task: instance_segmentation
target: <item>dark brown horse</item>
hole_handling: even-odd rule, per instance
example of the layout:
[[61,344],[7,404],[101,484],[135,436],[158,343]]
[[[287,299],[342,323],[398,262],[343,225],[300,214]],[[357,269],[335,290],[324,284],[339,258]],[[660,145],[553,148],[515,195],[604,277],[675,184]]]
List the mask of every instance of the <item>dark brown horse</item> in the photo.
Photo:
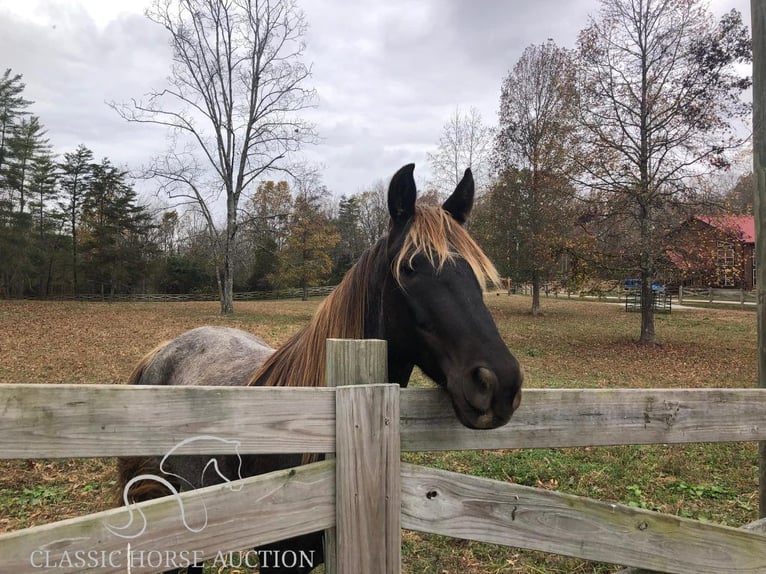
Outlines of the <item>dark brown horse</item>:
[[[362,256],[331,295],[324,301],[309,324],[276,351],[259,338],[245,332],[219,327],[202,327],[183,334],[149,353],[135,370],[129,383],[152,385],[227,385],[324,386],[326,338],[376,338],[388,340],[388,380],[405,388],[415,364],[449,394],[456,416],[465,427],[489,430],[507,423],[520,401],[523,371],[504,343],[482,299],[486,283],[500,284],[494,267],[463,227],[473,204],[474,184],[470,169],[441,208],[416,205],[416,188],[413,176],[414,165],[404,166],[392,177],[388,193],[390,231]],[[219,483],[222,475],[235,478],[259,474],[301,464],[301,455],[220,457],[213,473],[209,457],[178,456],[167,459],[162,469],[179,490]],[[145,500],[169,493],[157,481],[132,481],[141,474],[160,474],[159,458],[132,458],[120,460],[120,490],[129,487],[124,500]],[[267,550],[287,549],[313,551],[315,556],[322,557],[322,533],[316,533],[273,544]],[[308,568],[262,568],[262,572],[308,573]]]

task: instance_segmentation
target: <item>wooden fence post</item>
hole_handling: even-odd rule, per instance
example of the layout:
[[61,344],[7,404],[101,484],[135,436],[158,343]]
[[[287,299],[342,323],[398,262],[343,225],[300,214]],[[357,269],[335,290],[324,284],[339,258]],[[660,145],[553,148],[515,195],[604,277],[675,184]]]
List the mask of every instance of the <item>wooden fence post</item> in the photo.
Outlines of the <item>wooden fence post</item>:
[[[751,0],[751,20],[753,63],[753,162],[754,188],[754,207],[756,242],[755,246],[757,313],[758,353],[758,386],[766,389],[766,224],[764,220],[766,216],[766,29],[766,6],[761,0]],[[759,442],[759,477],[760,487],[759,506],[760,517],[766,517],[766,441]]]
[[325,532],[325,561],[327,574],[357,574],[361,572],[373,574],[399,574],[401,536],[400,529],[400,485],[399,387],[387,384],[387,354],[385,341],[327,339],[326,385],[344,387],[336,392],[336,529]]

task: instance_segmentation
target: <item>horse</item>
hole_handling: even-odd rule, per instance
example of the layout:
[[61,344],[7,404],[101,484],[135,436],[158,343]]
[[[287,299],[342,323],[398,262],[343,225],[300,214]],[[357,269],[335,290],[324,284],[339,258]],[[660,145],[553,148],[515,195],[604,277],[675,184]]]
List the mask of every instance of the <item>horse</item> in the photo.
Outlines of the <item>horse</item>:
[[[440,207],[418,204],[413,163],[399,169],[390,180],[387,202],[390,219],[388,232],[360,257],[333,292],[322,302],[309,324],[275,351],[257,336],[231,328],[209,327],[195,328],[152,350],[141,361],[130,377],[129,384],[160,385],[324,386],[326,338],[377,338],[386,340],[389,383],[406,387],[415,365],[449,395],[455,415],[464,426],[474,429],[492,429],[506,424],[520,404],[524,370],[503,341],[482,296],[487,285],[501,283],[493,265],[464,227],[473,205],[474,181],[469,167],[451,195]],[[126,504],[169,494],[158,482],[133,480],[137,477],[159,474],[160,465],[168,480],[184,477],[178,488],[196,488],[220,483],[225,471],[245,477],[291,467],[317,458],[298,455],[223,455],[211,473],[209,457],[179,455],[165,459],[138,457],[120,459],[118,487]],[[264,551],[299,550],[314,553],[320,564],[323,560],[323,532],[317,532],[269,545]],[[261,573],[304,574],[312,569],[304,567],[261,566]],[[188,574],[203,572],[200,566],[188,568]]]

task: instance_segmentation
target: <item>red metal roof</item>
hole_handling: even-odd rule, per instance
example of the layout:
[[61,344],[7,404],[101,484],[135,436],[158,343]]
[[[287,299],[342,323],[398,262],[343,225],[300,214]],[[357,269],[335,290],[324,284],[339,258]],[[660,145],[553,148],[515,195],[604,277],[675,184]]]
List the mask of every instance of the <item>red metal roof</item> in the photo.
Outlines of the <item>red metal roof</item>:
[[697,216],[698,219],[711,226],[729,232],[738,232],[741,236],[741,240],[746,243],[755,243],[755,227],[754,216],[750,215],[733,215],[731,216]]

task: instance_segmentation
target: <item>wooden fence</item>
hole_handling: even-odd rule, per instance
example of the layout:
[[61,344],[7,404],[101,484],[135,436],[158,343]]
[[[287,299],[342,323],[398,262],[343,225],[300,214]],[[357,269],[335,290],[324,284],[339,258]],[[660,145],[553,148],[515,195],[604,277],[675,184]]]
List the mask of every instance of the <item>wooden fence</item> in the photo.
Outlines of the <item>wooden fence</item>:
[[[44,298],[48,300],[72,300],[92,302],[178,302],[201,301],[219,301],[219,294],[212,292],[204,292],[202,293],[178,294],[150,294],[144,293],[118,294],[89,294],[67,295],[52,295]],[[321,286],[305,288],[294,288],[270,291],[236,292],[232,295],[235,301],[246,301],[292,299],[307,297],[326,297],[334,290],[336,286]]]
[[[526,390],[521,408],[507,426],[489,431],[472,431],[457,423],[449,399],[437,389],[404,390],[378,382],[385,379],[385,347],[377,341],[328,341],[328,381],[373,383],[368,385],[319,388],[185,388],[72,385],[0,385],[0,457],[5,458],[124,456],[170,453],[207,454],[298,452],[334,453],[336,458],[135,505],[145,516],[145,529],[119,530],[129,521],[128,509],[122,508],[0,535],[0,573],[44,572],[43,559],[58,572],[126,572],[125,559],[131,559],[131,573],[159,571],[158,560],[200,558],[214,559],[220,552],[236,551],[317,530],[334,528],[335,553],[330,552],[328,571],[344,574],[394,574],[400,571],[400,528],[543,551],[662,572],[705,574],[766,572],[766,535],[571,495],[401,463],[399,451],[554,447],[766,440],[766,389],[668,389]],[[189,511],[189,526],[181,518],[181,505]]]

